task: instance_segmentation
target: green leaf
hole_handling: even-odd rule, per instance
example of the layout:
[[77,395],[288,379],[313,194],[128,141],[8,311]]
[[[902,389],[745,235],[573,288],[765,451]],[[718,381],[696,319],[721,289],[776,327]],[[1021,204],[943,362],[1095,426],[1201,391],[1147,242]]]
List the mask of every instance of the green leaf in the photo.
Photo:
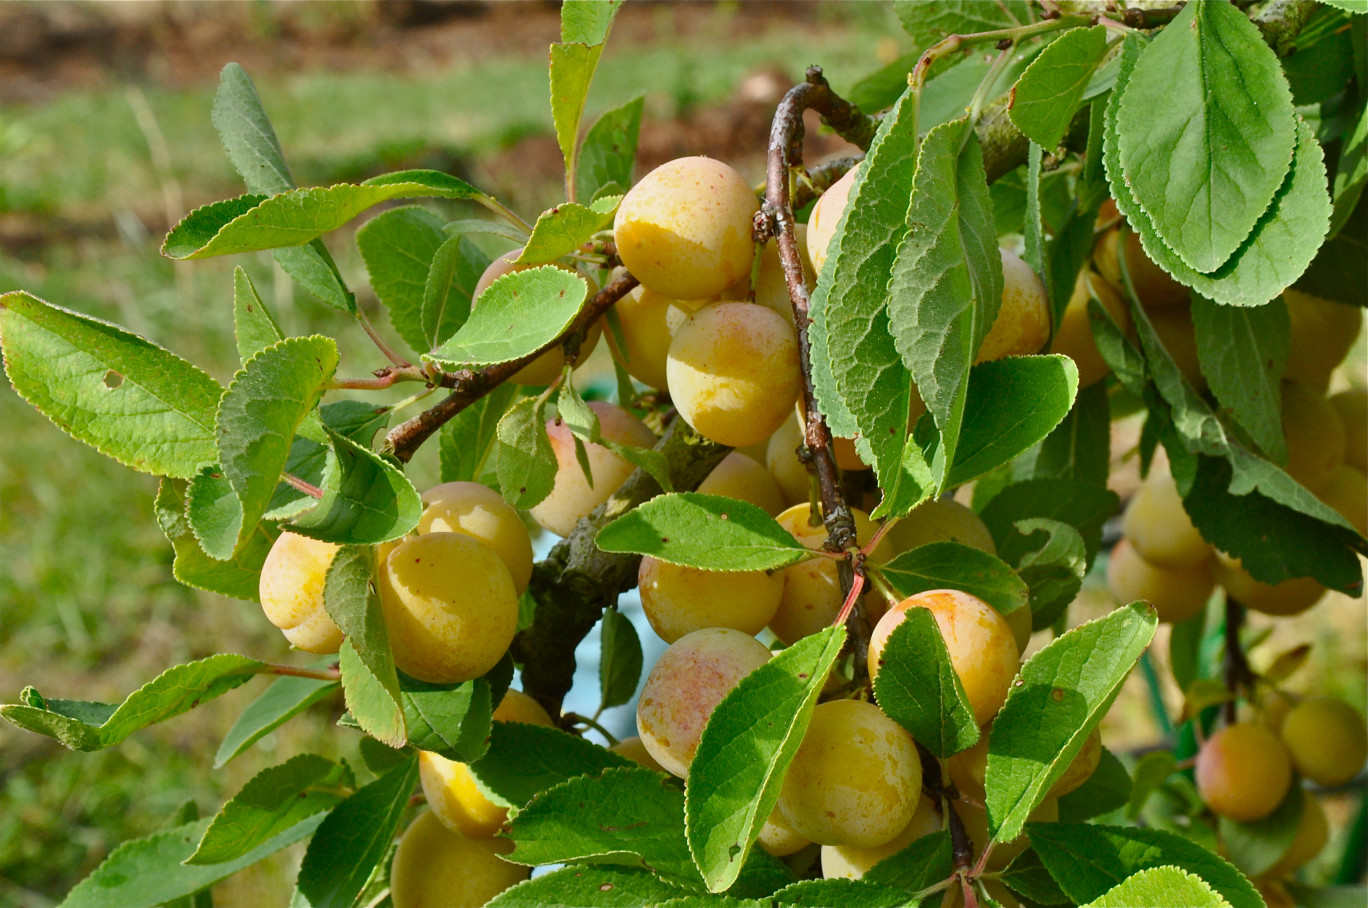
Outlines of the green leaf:
[[566,186],[573,187],[576,183],[576,156],[579,128],[589,90],[603,47],[601,41],[591,43],[571,42],[552,44],[550,50],[550,102],[555,130],[566,168]]
[[704,728],[686,785],[685,820],[689,847],[710,891],[723,892],[735,882],[758,834],[774,810],[787,769],[799,747],[827,677],[845,641],[844,627],[832,627],[803,638],[742,679],[713,710]]
[[1020,521],[1016,524],[1018,535],[1011,537],[999,553],[1011,564],[1015,564],[1018,575],[1029,588],[1034,631],[1050,627],[1078,594],[1088,568],[1084,541],[1076,529],[1068,524],[1046,518],[1034,518]]
[[215,756],[214,769],[218,768],[245,751],[264,736],[314,704],[332,695],[338,688],[338,682],[298,677],[281,677],[275,681],[256,699],[243,710],[225,736]]
[[683,895],[685,890],[658,877],[646,870],[635,870],[606,866],[580,866],[572,865],[518,884],[496,896],[485,908],[542,908],[553,905],[563,908],[638,908],[645,905],[658,905]]
[[947,487],[957,486],[990,472],[1046,438],[1061,422],[1072,408],[1077,391],[1077,368],[1068,357],[1061,355],[1011,357],[979,364],[969,374],[962,428],[954,464],[945,481]]
[[415,351],[424,352],[431,349],[430,336],[425,330],[422,317],[427,281],[437,251],[448,239],[442,218],[419,206],[404,206],[388,210],[370,219],[356,231],[355,240],[377,297],[387,310],[391,322],[399,336]]
[[496,448],[497,430],[500,420],[518,395],[517,386],[505,382],[467,407],[443,427],[439,440],[441,482],[464,481],[481,482],[488,485],[491,475],[496,473],[491,458]]
[[172,718],[240,686],[266,667],[264,663],[237,655],[221,654],[170,668],[131,694],[119,706],[87,701],[46,699],[30,686],[21,695],[22,703],[0,706],[0,715],[18,727],[50,737],[73,750],[89,752],[115,745],[142,728]]
[[1368,265],[1368,205],[1360,201],[1347,217],[1340,231],[1321,245],[1306,272],[1298,278],[1295,285],[1297,289],[1328,299],[1335,299],[1361,307],[1368,306]]
[[[492,800],[505,805],[521,807],[543,792],[576,777],[609,769],[635,766],[630,761],[602,747],[558,729],[517,723],[494,722],[488,753],[479,760],[470,764],[470,770]],[[678,820],[682,824],[682,801]]]
[[1046,46],[1025,71],[1012,90],[1009,103],[1009,115],[1013,123],[1036,144],[1052,150],[1059,145],[1083,98],[1085,90],[1106,53],[1106,29],[1100,25],[1089,28],[1073,28],[1064,32]]
[[588,130],[580,147],[576,176],[577,199],[591,200],[603,189],[611,187],[625,188],[631,185],[644,101],[644,97],[639,96],[625,104],[602,114]]
[[641,644],[634,626],[630,620],[615,608],[605,610],[602,618],[599,669],[601,700],[600,710],[627,704],[635,694],[643,666],[643,656]]
[[208,866],[188,865],[182,863],[194,852],[211,820],[205,818],[142,838],[125,842],[113,851],[92,874],[70,891],[59,908],[151,908],[196,893],[308,836],[322,820],[322,815],[316,815],[236,860]]
[[1029,815],[1045,798],[1051,785],[1061,777],[1118,695],[1120,687],[1153,636],[1158,622],[1152,607],[1137,602],[1065,633],[1028,660],[1023,667],[992,727],[986,777],[986,802],[994,841],[1011,841],[1020,833]]
[[1306,799],[1315,796],[1303,791],[1300,785],[1294,784],[1278,808],[1265,818],[1252,822],[1241,822],[1218,816],[1218,831],[1225,856],[1250,876],[1259,876],[1268,872],[1288,851],[1297,835],[1302,814],[1306,808]]
[[899,245],[888,288],[888,316],[894,341],[903,362],[911,372],[941,435],[932,462],[937,492],[953,485],[952,466],[956,464],[970,383],[970,371],[978,349],[996,317],[1002,299],[1003,276],[981,150],[972,125],[967,118],[940,125],[927,134],[919,152],[907,220],[909,228]]
[[904,365],[890,329],[886,304],[888,281],[899,244],[907,232],[908,201],[917,151],[916,96],[908,89],[881,122],[832,241],[811,298],[810,353],[816,395],[832,432],[843,437],[861,436],[856,446],[872,465],[885,498],[879,515],[902,516],[931,492],[931,471],[909,434],[909,416],[922,407],[910,372]]
[[283,763],[260,772],[226,803],[213,820],[186,864],[210,865],[237,860],[274,838],[283,835],[317,814],[331,810],[344,796],[343,790],[354,784],[352,773],[346,766],[313,754],[301,754]]
[[278,140],[252,81],[240,64],[231,61],[221,70],[219,86],[214,99],[211,120],[235,169],[244,180],[249,192],[270,195],[287,191],[295,186]]
[[342,686],[347,707],[363,731],[391,747],[402,747],[406,742],[406,733],[400,701],[399,684],[378,594],[372,587],[371,579],[374,571],[374,555],[371,546],[344,546],[336,552],[327,570],[324,587],[324,602],[327,612],[345,636],[339,656]]
[[863,879],[830,878],[802,880],[785,887],[774,894],[772,904],[802,908],[828,908],[835,905],[844,908],[904,908],[909,904],[907,892]]
[[[317,415],[309,414],[301,425],[299,433],[292,442],[290,454],[285,466],[285,472],[314,486],[326,484],[329,467],[335,466],[336,454],[330,444],[325,427],[367,447],[388,423],[390,408],[355,400],[340,400],[322,404]],[[264,517],[268,520],[285,520],[316,506],[318,500],[283,480],[278,484]]]
[[906,597],[935,589],[954,589],[969,593],[983,600],[1004,616],[1029,606],[1029,588],[1005,562],[990,554],[957,542],[946,541],[927,544],[900,554],[879,570],[900,597]]
[[425,358],[451,367],[478,366],[511,361],[532,353],[550,344],[568,328],[584,304],[589,286],[579,275],[549,265],[506,274],[494,282],[481,295],[479,305],[456,334]]
[[894,0],[893,7],[903,27],[911,36],[918,47],[926,48],[939,39],[951,34],[968,34],[1027,24],[1032,21],[1031,7],[1023,0],[1004,0],[1000,3],[985,4],[979,0]]
[[1344,138],[1336,165],[1332,186],[1333,211],[1329,236],[1336,237],[1348,222],[1360,199],[1364,188],[1368,183],[1368,107],[1365,107],[1360,113],[1351,133]]
[[1264,908],[1263,901],[1249,881],[1228,863],[1209,850],[1172,833],[1154,829],[1059,823],[1032,823],[1027,831],[1043,863],[1071,900],[1081,905],[1100,897],[1127,878],[1143,870],[1165,866],[1176,866],[1204,879],[1235,908]]
[[580,43],[590,45],[602,44],[607,40],[613,20],[622,4],[623,0],[565,0],[561,6],[561,41],[568,43]]
[[606,438],[600,438],[597,443],[613,453],[646,472],[661,488],[664,492],[673,492],[673,484],[670,476],[668,462],[662,452],[653,448],[642,448],[622,444]]
[[[338,364],[337,346],[330,338],[315,336],[283,340],[257,354],[242,367],[222,399],[217,417],[218,449],[222,474],[235,495],[236,507],[223,496],[223,518],[213,535],[200,532],[194,509],[190,516],[207,554],[226,561],[253,535],[275,491],[291,451],[291,441],[305,419],[315,409]],[[197,495],[192,486],[192,506]]]
[[669,563],[708,570],[735,571],[769,570],[795,563],[811,556],[810,552],[760,507],[731,498],[693,493],[678,493],[658,496],[633,509],[600,530],[595,541],[600,550],[648,555]]
[[1098,765],[1091,776],[1078,788],[1059,799],[1060,822],[1081,822],[1127,806],[1133,789],[1132,780],[1124,765],[1110,750],[1102,748]]
[[475,287],[490,261],[478,247],[464,236],[449,236],[435,252],[425,282],[422,296],[420,325],[424,341],[421,350],[429,350],[439,347],[464,325],[470,314]]
[[165,349],[109,323],[51,305],[28,294],[18,291],[0,295],[0,344],[5,370],[16,392],[68,434],[135,470],[178,478],[192,478],[201,466],[214,462],[214,414],[223,390],[209,375]]
[[1139,235],[1146,254],[1183,284],[1216,301],[1228,305],[1259,306],[1276,296],[1301,276],[1315,257],[1328,230],[1330,211],[1323,152],[1305,123],[1296,122],[1297,140],[1290,170],[1260,219],[1230,259],[1209,275],[1188,267],[1156,233],[1149,215],[1132,194],[1118,148],[1117,107],[1130,90],[1126,76],[1138,52],[1139,40],[1128,36],[1123,43],[1121,74],[1108,106],[1103,157],[1111,190],[1119,209]]
[[1229,908],[1229,904],[1198,876],[1172,866],[1145,869],[1119,884],[1101,897],[1088,904],[1085,908],[1129,908],[1136,905],[1180,905],[1184,908]]
[[304,856],[297,879],[297,889],[311,908],[350,908],[369,878],[386,854],[418,780],[418,763],[415,755],[399,766],[357,791],[329,813],[314,835]]
[[1139,818],[1144,807],[1149,798],[1177,769],[1177,761],[1172,752],[1167,750],[1161,750],[1146,755],[1137,762],[1134,773],[1134,783],[1127,807],[1127,818],[1133,820]]
[[259,601],[259,577],[261,568],[276,536],[274,529],[262,524],[243,548],[228,561],[219,561],[206,554],[193,534],[186,512],[187,482],[164,477],[160,482],[154,508],[159,523],[176,555],[171,569],[176,579],[187,586],[249,601]]
[[284,335],[274,317],[260,296],[247,273],[240,266],[234,269],[234,330],[240,362],[244,364],[255,355],[284,339]]
[[1287,450],[1282,428],[1280,379],[1288,356],[1290,324],[1286,305],[1280,298],[1258,308],[1222,306],[1198,295],[1192,302],[1192,316],[1202,373],[1223,409],[1228,410],[1261,451],[1277,462],[1286,462]]
[[1038,904],[1045,905],[1060,905],[1069,903],[1069,899],[1059,888],[1042,863],[1034,850],[1028,849],[1013,860],[1001,874],[1000,880],[1013,891]]
[[526,245],[516,261],[520,264],[541,264],[553,262],[577,250],[597,233],[611,226],[621,195],[598,199],[588,206],[567,202],[545,211],[539,216]]
[[[1049,285],[1052,276],[1046,266],[1044,229],[1040,204],[1041,172],[1043,150],[1039,144],[1031,142],[1029,146],[1022,216],[1022,230],[1024,241],[1023,259],[1035,274],[1039,275],[1046,286],[1047,295],[1053,300]],[[990,186],[990,196],[995,222],[995,230],[999,230],[1003,223],[1002,216],[997,207],[998,195],[994,195]],[[1017,224],[1012,224],[1013,231]]]
[[488,675],[453,685],[435,685],[400,675],[400,699],[409,743],[421,750],[435,752],[449,759],[468,763],[479,759],[487,752],[491,730],[491,718],[495,700],[493,676],[497,668]]
[[1096,382],[1080,390],[1069,413],[1035,450],[1018,459],[1016,475],[1024,479],[1075,481],[1095,487],[1105,487],[1110,470],[1110,409],[1108,392],[1105,382]]
[[[1010,565],[1016,562],[1006,553],[1013,548],[1012,540],[1018,536],[1017,522],[1024,519],[1042,518],[1060,521],[1074,527],[1080,534],[1086,547],[1087,561],[1090,565],[1100,546],[1103,524],[1118,511],[1119,501],[1114,492],[1076,481],[1034,479],[1015,483],[1002,490],[980,509],[980,515],[993,537],[1000,557]],[[1024,547],[1017,543],[1016,552],[1023,553]]]
[[953,851],[950,833],[947,829],[920,837],[898,852],[878,862],[864,875],[863,879],[892,886],[910,892],[917,892],[945,879],[950,875],[953,865]]
[[[1191,4],[1140,54],[1120,99],[1116,121],[1119,159],[1137,203],[1147,213],[1158,236],[1191,270],[1212,273],[1228,261],[1250,235],[1284,180],[1296,141],[1296,122],[1290,93],[1278,59],[1244,13],[1227,4]],[[1151,103],[1157,96],[1166,99],[1162,106]]]
[[540,398],[525,398],[518,401],[503,414],[497,425],[495,453],[499,486],[505,500],[516,508],[529,509],[545,499],[552,490],[559,465],[545,428],[544,401]]
[[421,498],[411,482],[394,463],[344,435],[325,427],[331,446],[331,455],[323,484],[323,495],[316,507],[296,517],[290,528],[306,536],[334,543],[375,544],[401,538],[416,526],[422,510]]
[[1321,0],[1322,3],[1329,5],[1353,14],[1362,14],[1368,11],[1368,7],[1366,7],[1363,0]]
[[874,688],[878,704],[888,716],[907,729],[920,744],[942,759],[972,746],[980,737],[979,728],[934,616],[929,609],[911,608],[889,636],[883,649]]
[[363,211],[383,202],[404,198],[466,199],[484,202],[488,197],[460,179],[432,170],[410,170],[378,176],[358,184],[340,184],[323,188],[293,189],[265,198],[260,195],[248,195],[195,209],[173,228],[163,243],[162,253],[178,261],[284,247],[301,246],[348,223]]
[[301,287],[322,302],[338,310],[354,315],[357,311],[355,295],[347,288],[331,255],[321,239],[315,239],[308,244],[272,249],[272,256],[281,269]]

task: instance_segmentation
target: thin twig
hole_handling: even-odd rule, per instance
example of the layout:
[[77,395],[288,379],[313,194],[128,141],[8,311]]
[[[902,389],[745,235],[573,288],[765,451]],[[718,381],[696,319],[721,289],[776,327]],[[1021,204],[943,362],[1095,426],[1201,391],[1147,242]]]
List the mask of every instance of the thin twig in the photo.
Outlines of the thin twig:
[[[1240,633],[1244,622],[1245,610],[1238,602],[1227,595],[1225,607],[1225,652],[1223,670],[1225,685],[1235,695],[1247,690],[1254,676],[1240,642]],[[1224,704],[1224,718],[1227,725],[1237,722],[1238,695]]]
[[390,346],[378,333],[364,310],[358,307],[356,313],[357,320],[367,335],[372,341],[380,352],[393,364],[402,369],[411,367],[412,364]]
[[281,477],[284,482],[301,492],[315,499],[322,499],[325,493],[318,487],[292,474],[285,472]]
[[340,681],[340,670],[336,667],[325,669],[310,669],[285,665],[267,665],[260,673],[265,674],[305,678],[323,681]]

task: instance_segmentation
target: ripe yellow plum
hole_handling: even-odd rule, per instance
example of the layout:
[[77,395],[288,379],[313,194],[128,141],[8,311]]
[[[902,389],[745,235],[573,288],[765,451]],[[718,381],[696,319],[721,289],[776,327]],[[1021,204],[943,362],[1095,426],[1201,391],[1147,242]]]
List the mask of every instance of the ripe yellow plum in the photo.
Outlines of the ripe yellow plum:
[[326,573],[339,546],[286,531],[276,539],[263,563],[258,591],[267,620],[280,629],[291,644],[307,652],[318,654],[337,653],[344,637],[342,633],[325,609],[324,592]]
[[791,414],[769,438],[766,451],[766,467],[777,483],[787,504],[791,506],[809,501],[810,474],[797,455],[797,450],[803,443],[802,430],[795,414]]
[[834,183],[819,197],[810,214],[807,227],[807,244],[809,257],[815,273],[820,273],[826,259],[830,244],[840,220],[848,204],[850,193],[856,178],[859,167],[850,170]]
[[[507,819],[507,808],[492,802],[481,792],[466,764],[448,759],[434,752],[419,751],[420,782],[424,795],[433,814],[450,830],[472,838],[487,838],[494,835]],[[509,690],[493,713],[493,721],[514,722],[550,727],[554,724],[549,714],[532,698],[517,690]]]
[[[577,522],[613,495],[636,468],[628,461],[598,443],[584,443],[594,483],[590,487],[576,457],[575,440],[568,426],[558,420],[551,420],[546,427],[558,464],[554,487],[550,495],[530,510],[532,517],[544,528],[561,536],[568,536]],[[605,402],[593,401],[587,404],[598,416],[602,438],[627,446],[649,449],[657,440],[649,427],[623,408]]]
[[1099,729],[1095,728],[1084,741],[1082,747],[1061,776],[1055,782],[1048,791],[1048,797],[1057,799],[1078,789],[1090,778],[1099,764],[1102,750]]
[[[988,818],[985,810],[968,802],[958,801],[954,808],[958,813],[973,845],[975,854],[980,854],[989,841]],[[996,843],[985,867],[990,870],[997,871],[1004,869],[1030,845],[1029,837],[1024,833],[1009,841]],[[1051,797],[1043,801],[1028,815],[1028,822],[1049,823],[1059,822],[1058,799]]]
[[1150,310],[1148,316],[1154,331],[1183,377],[1199,393],[1205,393],[1209,386],[1201,370],[1190,306],[1173,306],[1169,308]]
[[948,650],[951,663],[959,678],[978,724],[984,725],[994,717],[1005,701],[1010,684],[1017,672],[1020,653],[1011,628],[1005,618],[988,604],[969,594],[955,590],[933,590],[907,598],[890,609],[877,623],[871,635],[868,654],[868,665],[871,681],[875,678],[883,663],[883,651],[890,634],[904,619],[908,611],[914,608],[926,608],[932,613]]
[[760,204],[744,178],[727,164],[704,157],[684,157],[659,165],[626,193],[615,216],[614,237],[622,263],[645,286],[665,296],[680,300],[695,300],[715,295],[749,275],[754,252],[751,222]]
[[1330,480],[1337,466],[1344,462],[1347,445],[1345,427],[1337,411],[1320,392],[1306,384],[1294,381],[1282,383],[1282,424],[1288,450],[1287,473],[1308,489],[1316,493]]
[[1361,307],[1344,304],[1289,289],[1283,292],[1290,320],[1289,351],[1284,371],[1284,378],[1300,381],[1320,391],[1324,391],[1336,366],[1344,360],[1361,330],[1363,318]]
[[[566,362],[562,348],[552,348],[513,375],[511,379],[515,384],[530,385],[540,385],[551,384],[560,374]],[[515,264],[523,249],[519,247],[493,261],[482,274],[476,284],[473,294],[472,309],[478,305],[479,298],[494,281],[508,274],[542,266]],[[602,333],[602,324],[597,322],[587,331],[579,349],[577,363],[584,362],[597,344]],[[594,280],[565,263],[552,263],[555,267],[576,274],[585,280],[588,285],[587,295],[592,296],[599,291]]]
[[637,729],[646,750],[667,771],[681,778],[686,777],[704,727],[714,708],[742,678],[769,660],[771,652],[751,635],[727,628],[710,628],[689,634],[675,642],[660,656],[642,688],[637,707]]
[[1228,596],[1247,608],[1272,616],[1289,616],[1299,614],[1314,606],[1326,592],[1326,588],[1312,577],[1294,577],[1272,585],[1258,581],[1244,569],[1240,561],[1218,551],[1213,567],[1216,581],[1226,590]]
[[416,679],[439,684],[457,683],[478,677],[489,671],[507,651],[517,627],[518,599],[513,580],[503,560],[490,547],[459,533],[431,533],[414,537],[393,550],[377,572],[380,598],[396,667]]
[[646,768],[660,772],[667,772],[650,754],[640,737],[635,735],[620,740],[617,744],[613,745],[608,749]]
[[672,643],[693,632],[707,628],[731,628],[753,636],[765,628],[776,612],[784,589],[783,579],[777,572],[753,571],[732,572],[708,571],[664,562],[646,555],[639,565],[638,582],[643,609],[652,627],[663,641]]
[[937,809],[931,800],[923,793],[918,799],[914,814],[907,826],[892,839],[883,845],[870,848],[862,848],[854,846],[824,845],[821,850],[821,862],[824,879],[838,878],[860,879],[878,862],[899,852],[917,839],[941,830],[942,821]]
[[900,554],[931,542],[954,541],[996,556],[995,543],[985,523],[972,509],[952,499],[930,499],[916,507],[890,529],[887,537],[893,550]]
[[728,454],[697,488],[699,493],[722,496],[742,500],[760,507],[772,516],[776,516],[785,509],[783,494],[773,476],[762,466],[752,458],[742,453],[734,451]]
[[1074,360],[1079,372],[1079,388],[1085,387],[1102,379],[1111,370],[1096,347],[1088,311],[1089,298],[1094,296],[1128,336],[1133,334],[1134,330],[1129,308],[1112,287],[1092,271],[1085,269],[1079,275],[1048,352],[1067,355]]
[[772,810],[770,817],[762,827],[757,837],[757,842],[766,852],[775,857],[782,857],[793,854],[812,843],[795,829],[777,807]]
[[664,391],[666,384],[665,364],[672,334],[668,320],[669,311],[674,301],[638,286],[615,304],[614,309],[618,317],[623,341],[623,349],[619,349],[615,335],[609,331],[608,341],[617,351],[625,369],[633,377],[649,387]]
[[396,848],[391,873],[391,897],[395,908],[478,908],[506,889],[530,877],[531,868],[511,863],[501,857],[514,851],[514,842],[503,838],[470,838],[448,830],[430,810],[422,814],[408,827]]
[[681,416],[699,433],[724,445],[739,446],[754,444],[770,436],[783,423],[797,399],[801,381],[796,337],[793,326],[772,310],[751,303],[725,302],[706,307],[688,318],[678,329],[671,343],[667,360],[668,390]]
[[1211,563],[1207,562],[1191,568],[1168,568],[1153,564],[1139,554],[1129,540],[1123,538],[1111,551],[1107,564],[1106,574],[1108,589],[1120,605],[1143,599],[1153,605],[1160,620],[1169,623],[1179,623],[1196,615],[1205,607],[1215,587]]
[[1185,306],[1190,300],[1190,291],[1151,260],[1144,251],[1138,234],[1127,230],[1123,246],[1120,229],[1112,229],[1103,234],[1096,242],[1093,252],[1094,265],[1101,274],[1124,299],[1125,295],[1118,258],[1123,248],[1128,271],[1137,296],[1142,305],[1151,312],[1163,308]]
[[1009,356],[1035,354],[1050,341],[1051,313],[1046,289],[1040,279],[1020,257],[1006,249],[999,249],[1004,275],[1004,287],[999,311],[978,352],[976,362],[986,362]]
[[1368,756],[1368,731],[1363,716],[1347,703],[1330,697],[1313,697],[1301,701],[1289,710],[1282,724],[1281,735],[1299,772],[1316,783],[1326,786],[1337,786],[1350,780],[1359,772]]
[[1362,471],[1346,463],[1342,463],[1337,466],[1323,486],[1318,490],[1317,495],[1321,500],[1339,513],[1362,535],[1368,535],[1368,479]]
[[1293,840],[1288,849],[1266,875],[1274,877],[1285,877],[1317,856],[1324,848],[1328,840],[1328,826],[1324,811],[1318,798],[1308,791],[1304,791],[1302,797],[1302,810]]
[[1345,429],[1346,439],[1345,462],[1361,472],[1368,472],[1368,389],[1360,388],[1351,388],[1332,395],[1327,400],[1340,416]]
[[418,533],[453,532],[469,536],[486,545],[502,558],[514,582],[516,593],[521,594],[527,587],[533,566],[533,553],[529,534],[517,512],[505,502],[501,495],[488,487],[475,482],[450,482],[435,486],[423,493],[422,500],[425,507],[418,524]]
[[1212,558],[1213,550],[1193,524],[1186,511],[1175,481],[1169,473],[1156,471],[1150,474],[1128,503],[1123,517],[1122,532],[1137,552],[1153,565],[1169,568],[1194,568],[1205,564]]
[[1195,769],[1197,787],[1203,799],[1215,813],[1235,820],[1249,822],[1268,816],[1276,809],[1286,795],[1292,782],[1292,761],[1290,753],[1276,733],[1262,722],[1243,722],[1226,726],[1207,739],[1198,752]]
[[913,820],[921,793],[921,765],[916,746],[910,734],[871,703],[852,700],[835,700],[819,704],[785,778],[778,803],[781,812],[798,832],[817,844],[873,848],[888,843]]
[[[791,644],[830,625],[837,616],[844,601],[836,561],[819,557],[786,567],[779,572],[783,579],[783,594],[777,611],[769,625],[771,631],[783,642]],[[806,503],[793,506],[775,518],[795,539],[811,550],[821,549],[827,540],[827,532],[823,524],[811,524],[811,508]],[[877,530],[877,526],[863,511],[852,509],[858,543],[863,544],[869,541]],[[883,540],[870,556],[876,563],[890,558],[887,540]]]

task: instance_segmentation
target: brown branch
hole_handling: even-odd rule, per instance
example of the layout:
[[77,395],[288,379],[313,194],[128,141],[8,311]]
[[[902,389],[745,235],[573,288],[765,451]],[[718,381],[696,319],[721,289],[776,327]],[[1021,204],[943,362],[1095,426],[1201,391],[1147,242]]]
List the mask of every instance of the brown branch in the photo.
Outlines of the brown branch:
[[[554,716],[559,714],[562,701],[572,684],[575,667],[574,648],[597,624],[605,608],[616,602],[619,594],[636,586],[640,555],[602,552],[593,541],[601,527],[662,492],[660,485],[639,468],[606,503],[578,523],[574,531],[553,548],[546,558],[535,566],[529,589],[537,604],[532,624],[517,635],[512,646],[513,657],[522,664],[522,687]],[[677,491],[693,491],[731,449],[700,436],[681,419],[675,419],[655,448],[664,454],[672,484]]]
[[444,373],[438,383],[454,389],[452,394],[434,406],[393,429],[387,435],[384,447],[402,462],[408,462],[424,442],[459,413],[547,351],[584,332],[614,304],[639,284],[634,277],[624,272],[592,297],[567,330],[556,339],[524,357],[476,370],[463,370],[453,373]]
[[[1244,607],[1227,595],[1225,607],[1225,650],[1223,668],[1224,682],[1228,690],[1237,695],[1243,690],[1247,692],[1254,679],[1254,674],[1248,663],[1240,641],[1240,634],[1244,623],[1245,613]],[[1224,717],[1227,725],[1237,722],[1237,696],[1226,702],[1224,709]]]

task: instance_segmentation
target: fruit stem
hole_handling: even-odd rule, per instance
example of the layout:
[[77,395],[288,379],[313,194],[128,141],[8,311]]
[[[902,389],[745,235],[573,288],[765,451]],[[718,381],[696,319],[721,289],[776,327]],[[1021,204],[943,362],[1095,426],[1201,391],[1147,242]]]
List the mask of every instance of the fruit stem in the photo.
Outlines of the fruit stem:
[[564,719],[573,723],[580,723],[597,731],[605,737],[611,747],[621,742],[602,725],[593,718],[585,716],[581,714],[571,712],[564,715]]
[[392,363],[399,368],[404,369],[411,367],[410,363],[393,349],[378,333],[364,310],[358,307],[356,311],[356,317],[359,324],[381,353]]
[[[1225,656],[1223,670],[1226,687],[1233,693],[1238,695],[1247,689],[1254,676],[1248,663],[1240,642],[1240,632],[1244,622],[1245,610],[1233,597],[1227,596],[1225,607]],[[1227,725],[1236,723],[1238,698],[1233,696],[1224,706],[1224,719]]]
[[324,493],[322,490],[306,481],[287,472],[284,472],[281,477],[284,482],[301,492],[315,499],[323,499]]
[[296,677],[327,681],[340,681],[340,670],[336,667],[325,669],[311,669],[285,665],[271,664],[261,670],[262,674]]

